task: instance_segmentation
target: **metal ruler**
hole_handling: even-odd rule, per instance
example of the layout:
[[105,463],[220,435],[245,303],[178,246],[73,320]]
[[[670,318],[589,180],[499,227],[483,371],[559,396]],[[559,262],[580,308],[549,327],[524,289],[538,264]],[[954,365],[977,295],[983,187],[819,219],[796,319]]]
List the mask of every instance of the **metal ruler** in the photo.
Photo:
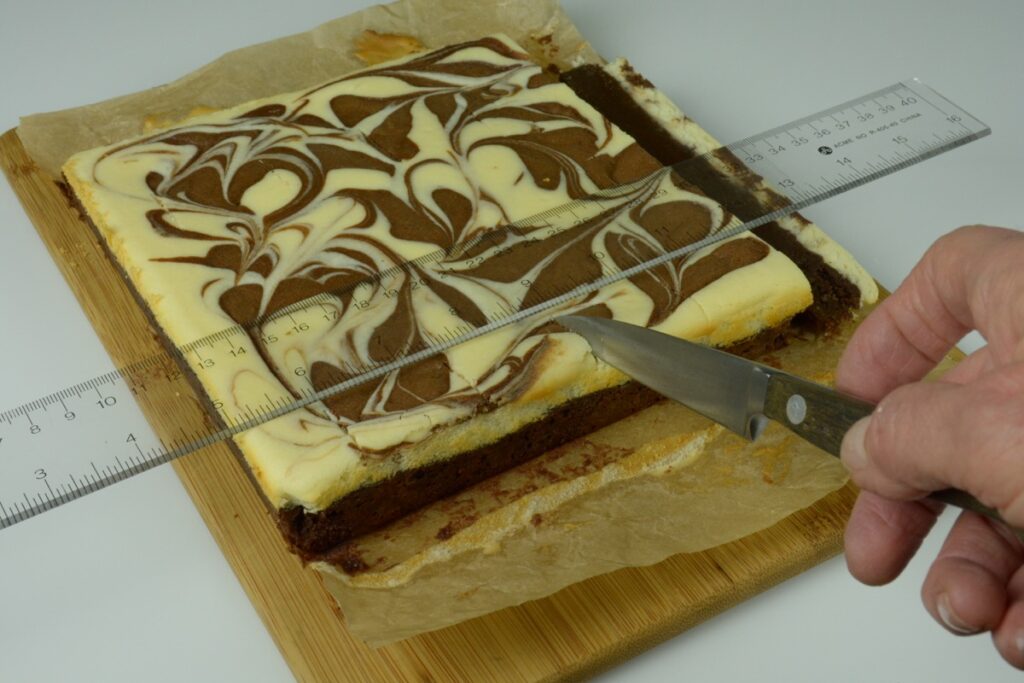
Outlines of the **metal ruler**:
[[[623,268],[605,262],[601,278],[579,283],[570,290],[547,292],[543,301],[522,310],[488,310],[485,324],[450,329],[417,350],[370,367],[357,368],[357,377],[319,392],[310,389],[259,398],[239,413],[229,414],[215,403],[216,421],[166,441],[145,435],[126,434],[119,426],[131,409],[133,398],[149,391],[167,391],[177,383],[186,395],[193,393],[181,365],[186,363],[195,374],[230,365],[238,350],[234,341],[250,334],[238,325],[175,349],[177,354],[156,355],[0,413],[0,530],[87,494],[220,441],[279,416],[304,407],[516,321],[526,319],[615,282],[793,212],[989,134],[990,128],[918,80],[904,81],[728,145],[728,151],[785,197],[734,229],[724,231],[651,260]],[[614,188],[500,229],[516,233],[519,245],[543,240],[586,221],[597,214],[635,204],[649,183],[642,181]],[[323,304],[338,293],[325,293],[294,304],[259,322],[260,330],[284,324],[291,335],[310,330],[310,320],[326,314]],[[359,289],[387,291],[389,279],[401,276],[410,266],[460,257],[440,250],[354,286],[353,301],[360,301]],[[690,177],[721,165],[711,154],[660,171]],[[459,248],[465,254],[489,239],[499,244],[498,231],[485,234],[477,243]],[[306,368],[288,368],[299,376]]]

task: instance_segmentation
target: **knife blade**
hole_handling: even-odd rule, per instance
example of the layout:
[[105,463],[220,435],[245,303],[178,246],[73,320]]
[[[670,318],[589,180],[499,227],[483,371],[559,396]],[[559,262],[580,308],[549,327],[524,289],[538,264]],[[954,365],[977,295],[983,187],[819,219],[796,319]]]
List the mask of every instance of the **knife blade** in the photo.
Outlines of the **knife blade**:
[[[749,440],[757,440],[770,420],[775,421],[832,456],[839,457],[843,436],[856,421],[873,413],[874,405],[844,394],[826,386],[726,352],[643,327],[610,319],[571,315],[557,317],[556,321],[585,339],[597,357],[653,390],[686,406]],[[996,510],[985,505],[966,492],[952,488],[931,493],[928,498],[981,514],[1005,524],[1024,541],[1024,532],[1009,525]]]

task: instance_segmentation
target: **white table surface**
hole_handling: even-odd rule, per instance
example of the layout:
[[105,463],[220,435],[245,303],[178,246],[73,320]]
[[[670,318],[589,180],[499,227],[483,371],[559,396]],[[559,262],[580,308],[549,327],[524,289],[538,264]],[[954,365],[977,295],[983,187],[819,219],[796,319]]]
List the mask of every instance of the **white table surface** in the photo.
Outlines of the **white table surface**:
[[[1023,3],[873,0],[835,2],[609,1],[564,0],[568,11],[597,49],[607,56],[624,55],[722,141],[734,140],[910,76],[918,76],[992,126],[993,136],[807,211],[891,289],[898,284],[925,249],[938,235],[963,223],[982,222],[1023,227],[1024,156]],[[164,467],[0,533],[0,681],[211,681],[282,682],[293,678],[171,469]],[[606,681],[817,681],[827,676],[836,681],[1003,681],[1020,678],[995,655],[987,636],[956,639],[934,624],[919,605],[918,589],[940,536],[934,533],[904,576],[887,588],[864,588],[851,579],[837,558],[733,609],[604,675]],[[12,128],[21,114],[64,108],[141,89],[172,79],[232,48],[301,31],[369,2],[240,0],[167,2],[0,2],[0,129]],[[109,361],[8,185],[0,182],[0,407],[8,407],[109,369]]]

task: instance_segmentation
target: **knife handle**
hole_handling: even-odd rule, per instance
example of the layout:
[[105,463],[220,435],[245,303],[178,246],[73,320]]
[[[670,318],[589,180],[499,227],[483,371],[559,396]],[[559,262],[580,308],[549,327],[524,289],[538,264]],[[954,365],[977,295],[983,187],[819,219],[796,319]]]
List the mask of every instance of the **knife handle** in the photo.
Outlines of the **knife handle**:
[[[764,412],[766,416],[779,422],[798,435],[832,455],[838,457],[844,435],[854,423],[872,413],[875,406],[820,384],[783,373],[772,372],[769,379]],[[931,493],[927,498],[978,513],[1003,524],[1024,542],[1024,532],[1008,524],[995,509],[988,507],[966,492],[951,488]]]

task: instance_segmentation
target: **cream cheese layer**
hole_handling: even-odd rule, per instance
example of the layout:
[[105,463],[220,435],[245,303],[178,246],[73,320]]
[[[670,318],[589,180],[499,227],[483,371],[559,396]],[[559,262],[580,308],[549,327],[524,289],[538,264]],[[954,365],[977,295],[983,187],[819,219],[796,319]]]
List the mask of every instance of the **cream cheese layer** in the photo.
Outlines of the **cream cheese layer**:
[[[482,324],[500,311],[518,311],[615,269],[623,268],[738,224],[720,205],[671,174],[656,173],[660,165],[631,139],[503,36],[493,36],[379,65],[300,92],[285,94],[190,119],[181,126],[75,155],[63,168],[68,182],[170,341],[180,346],[236,323],[246,325],[315,294],[331,294],[302,331],[286,316],[256,326],[236,347],[231,367],[206,369],[198,376],[210,398],[232,413],[269,395],[330,387],[366,367],[416,350],[448,330]],[[779,324],[811,304],[810,286],[798,267],[758,238],[746,233],[563,304],[552,313],[521,321],[310,407],[276,419],[235,438],[268,499],[278,507],[297,505],[316,512],[361,486],[478,448],[535,420],[554,406],[626,380],[595,358],[581,339],[549,321],[552,315],[570,312],[613,317],[716,345],[730,344]],[[552,236],[539,213],[624,183],[633,183],[628,204],[584,201],[578,225]],[[441,250],[449,256],[400,269],[396,266]],[[514,221],[521,226],[516,233],[501,228]]]

